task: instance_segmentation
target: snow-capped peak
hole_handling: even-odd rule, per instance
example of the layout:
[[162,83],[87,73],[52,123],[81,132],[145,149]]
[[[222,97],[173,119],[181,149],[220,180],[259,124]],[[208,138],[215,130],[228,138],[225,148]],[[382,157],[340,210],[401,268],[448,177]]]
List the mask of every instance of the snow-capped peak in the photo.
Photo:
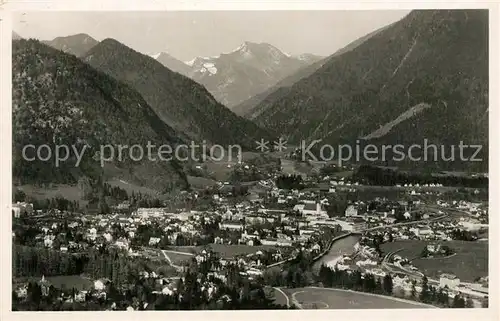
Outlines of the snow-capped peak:
[[192,67],[194,64],[197,58],[198,60],[198,57],[197,57],[193,58],[192,60],[184,62],[185,64]]
[[162,53],[161,52],[160,53],[149,55],[153,58],[156,59],[160,58],[159,57]]
[[203,67],[201,70],[202,72],[207,71],[211,74],[213,75],[217,73],[217,68],[216,68],[214,63],[205,63],[204,62]]

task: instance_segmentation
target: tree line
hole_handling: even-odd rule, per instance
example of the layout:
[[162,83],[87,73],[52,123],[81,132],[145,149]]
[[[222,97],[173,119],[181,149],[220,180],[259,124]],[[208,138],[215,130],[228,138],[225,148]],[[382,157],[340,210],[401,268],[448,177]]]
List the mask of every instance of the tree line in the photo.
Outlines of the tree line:
[[397,184],[404,184],[408,183],[417,184],[441,184],[445,186],[456,186],[474,188],[488,188],[488,177],[477,177],[455,176],[448,175],[444,176],[433,176],[432,174],[399,172],[391,169],[387,169],[369,165],[360,165],[353,175],[353,179],[373,185],[389,186],[393,186]]

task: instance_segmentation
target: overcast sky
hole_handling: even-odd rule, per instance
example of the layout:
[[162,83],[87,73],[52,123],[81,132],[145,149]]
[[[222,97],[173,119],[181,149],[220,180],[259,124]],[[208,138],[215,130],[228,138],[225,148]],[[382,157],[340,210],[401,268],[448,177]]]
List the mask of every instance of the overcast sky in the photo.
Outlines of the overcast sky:
[[13,29],[23,37],[44,40],[85,32],[97,40],[113,38],[143,53],[150,54],[164,51],[179,59],[186,61],[198,56],[211,56],[230,51],[245,41],[270,43],[286,53],[292,54],[311,53],[324,56],[330,55],[350,42],[370,32],[400,19],[410,11],[386,10],[384,11],[224,11],[140,12],[34,12],[20,13],[13,17]]

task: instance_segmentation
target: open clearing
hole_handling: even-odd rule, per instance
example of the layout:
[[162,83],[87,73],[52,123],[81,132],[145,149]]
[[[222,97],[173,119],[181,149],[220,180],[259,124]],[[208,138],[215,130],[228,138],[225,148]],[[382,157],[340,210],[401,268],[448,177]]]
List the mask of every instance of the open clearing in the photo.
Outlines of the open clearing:
[[418,303],[400,299],[365,293],[338,289],[307,287],[308,288],[282,289],[286,294],[290,300],[291,304],[294,304],[303,309],[375,309],[422,308],[432,308],[431,306],[423,305]]
[[194,176],[187,176],[188,183],[189,183],[192,188],[197,189],[204,189],[207,187],[212,186],[216,186],[218,182],[214,180],[209,178]]
[[163,250],[164,255],[168,256],[168,257],[174,266],[175,265],[180,266],[189,265],[189,263],[193,258],[193,254],[189,253],[176,252],[176,251]]
[[[68,276],[53,276],[45,277],[46,280],[56,288],[64,288],[68,289],[75,288],[78,290],[86,290],[90,289],[93,285],[92,281],[82,276],[78,275],[70,275]],[[26,282],[32,281],[37,282],[41,280],[41,277],[24,277],[20,278],[16,278],[13,283],[15,285],[19,285]]]
[[83,200],[82,201],[83,193],[76,185],[58,184],[51,184],[51,186],[47,186],[23,185],[17,187],[27,195],[30,196],[37,200],[41,200],[54,198],[59,197],[63,197],[71,201],[79,201],[80,205],[84,205],[88,202]]
[[[288,297],[291,304],[294,304],[303,309],[404,309],[427,308],[433,308],[432,306],[419,304],[420,303],[389,297],[359,292],[337,289],[310,287],[302,288],[289,289],[285,288],[281,289]],[[278,296],[278,291],[274,291],[277,298],[277,303],[283,302],[283,299]]]
[[[456,275],[461,281],[472,282],[478,277],[484,276],[488,276],[488,241],[477,242],[455,241],[448,241],[436,242],[413,240],[404,240],[384,244],[380,247],[384,253],[404,249],[397,254],[412,260],[413,265],[430,278],[439,279],[440,274],[445,273],[451,273]],[[418,258],[422,250],[428,243],[437,243],[448,246],[457,253],[455,255],[444,258],[428,258],[430,259]]]

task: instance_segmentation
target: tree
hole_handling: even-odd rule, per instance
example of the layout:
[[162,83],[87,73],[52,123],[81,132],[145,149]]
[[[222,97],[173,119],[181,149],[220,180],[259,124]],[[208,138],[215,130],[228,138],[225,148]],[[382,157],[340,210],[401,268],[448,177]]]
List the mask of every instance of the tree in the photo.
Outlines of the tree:
[[416,283],[415,281],[412,282],[411,293],[411,298],[413,299],[417,299]]
[[425,274],[422,280],[422,289],[420,295],[420,299],[422,302],[429,303],[430,301],[430,294],[429,289],[427,276],[426,278]]
[[448,304],[448,295],[444,292],[443,288],[439,288],[438,292],[437,293],[437,300],[438,304],[445,306],[449,305]]
[[429,286],[429,302],[435,303],[438,300],[437,295],[437,291],[435,287],[433,286]]
[[393,282],[392,277],[390,274],[386,274],[383,279],[383,290],[385,294],[391,295],[393,292]]
[[465,300],[458,294],[456,295],[455,296],[453,300],[452,307],[453,308],[465,308]]
[[465,307],[468,308],[474,308],[474,303],[471,297],[468,297],[465,302]]

